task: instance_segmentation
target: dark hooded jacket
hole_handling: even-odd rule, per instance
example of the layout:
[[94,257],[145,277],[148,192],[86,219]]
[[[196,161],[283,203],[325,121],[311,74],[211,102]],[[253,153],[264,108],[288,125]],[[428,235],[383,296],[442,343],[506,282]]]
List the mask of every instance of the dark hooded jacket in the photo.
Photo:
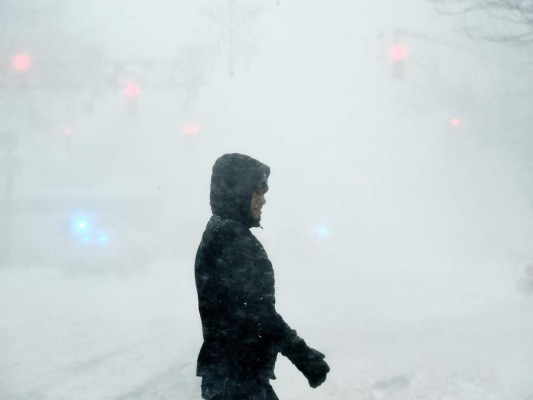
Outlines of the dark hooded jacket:
[[213,215],[207,225],[198,250],[195,263],[195,274],[204,341],[198,357],[197,376],[215,376],[240,380],[267,378],[274,379],[274,366],[278,352],[284,353],[304,343],[275,310],[274,272],[265,250],[249,228],[260,225],[251,215],[251,199],[255,189],[267,190],[267,179],[270,173],[269,167],[250,157],[239,154],[226,154],[216,161],[212,174],[210,200]]

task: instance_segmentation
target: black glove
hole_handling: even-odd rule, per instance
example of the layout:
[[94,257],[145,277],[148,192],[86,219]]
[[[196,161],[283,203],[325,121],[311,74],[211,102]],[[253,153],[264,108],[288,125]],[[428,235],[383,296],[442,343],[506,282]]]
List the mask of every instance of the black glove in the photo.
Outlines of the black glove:
[[326,380],[326,376],[330,369],[327,363],[324,361],[325,355],[314,349],[308,347],[304,340],[299,338],[281,352],[305,375],[311,387],[315,388],[319,386]]

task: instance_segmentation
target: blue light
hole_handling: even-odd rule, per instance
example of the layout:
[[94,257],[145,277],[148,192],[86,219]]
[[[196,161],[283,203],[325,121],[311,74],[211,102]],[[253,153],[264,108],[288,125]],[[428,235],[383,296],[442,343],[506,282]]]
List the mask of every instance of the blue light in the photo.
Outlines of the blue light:
[[319,237],[324,238],[325,238],[329,237],[330,233],[329,227],[325,225],[323,225],[319,227],[318,232]]
[[87,246],[107,246],[113,238],[112,232],[106,229],[102,229],[98,222],[98,220],[95,215],[78,214],[73,216],[70,223],[71,235],[78,243],[82,243]]
[[72,227],[75,234],[79,234],[81,235],[86,234],[89,230],[90,225],[88,219],[82,216],[78,216],[73,219],[72,223]]

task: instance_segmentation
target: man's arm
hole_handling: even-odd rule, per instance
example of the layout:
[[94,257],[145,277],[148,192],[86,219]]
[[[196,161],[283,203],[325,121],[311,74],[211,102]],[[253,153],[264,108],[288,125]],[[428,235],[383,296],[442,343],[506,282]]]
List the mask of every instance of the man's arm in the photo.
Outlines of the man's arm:
[[224,284],[231,295],[236,321],[241,332],[245,332],[246,336],[258,338],[268,341],[274,349],[290,359],[293,364],[305,375],[311,387],[316,387],[325,381],[329,369],[323,354],[309,347],[283,319],[277,312],[275,306],[274,274],[272,266],[266,255],[255,238],[247,233],[233,231],[234,235],[228,242],[221,257],[227,262],[227,269],[223,275]]

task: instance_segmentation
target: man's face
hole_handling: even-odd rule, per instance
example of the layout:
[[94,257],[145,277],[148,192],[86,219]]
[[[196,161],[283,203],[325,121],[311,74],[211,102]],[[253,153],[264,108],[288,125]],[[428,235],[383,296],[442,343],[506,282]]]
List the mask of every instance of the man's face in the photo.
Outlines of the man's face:
[[251,207],[252,215],[255,220],[259,221],[261,217],[261,210],[264,204],[266,204],[265,193],[267,192],[264,190],[261,189],[254,191],[251,202]]

